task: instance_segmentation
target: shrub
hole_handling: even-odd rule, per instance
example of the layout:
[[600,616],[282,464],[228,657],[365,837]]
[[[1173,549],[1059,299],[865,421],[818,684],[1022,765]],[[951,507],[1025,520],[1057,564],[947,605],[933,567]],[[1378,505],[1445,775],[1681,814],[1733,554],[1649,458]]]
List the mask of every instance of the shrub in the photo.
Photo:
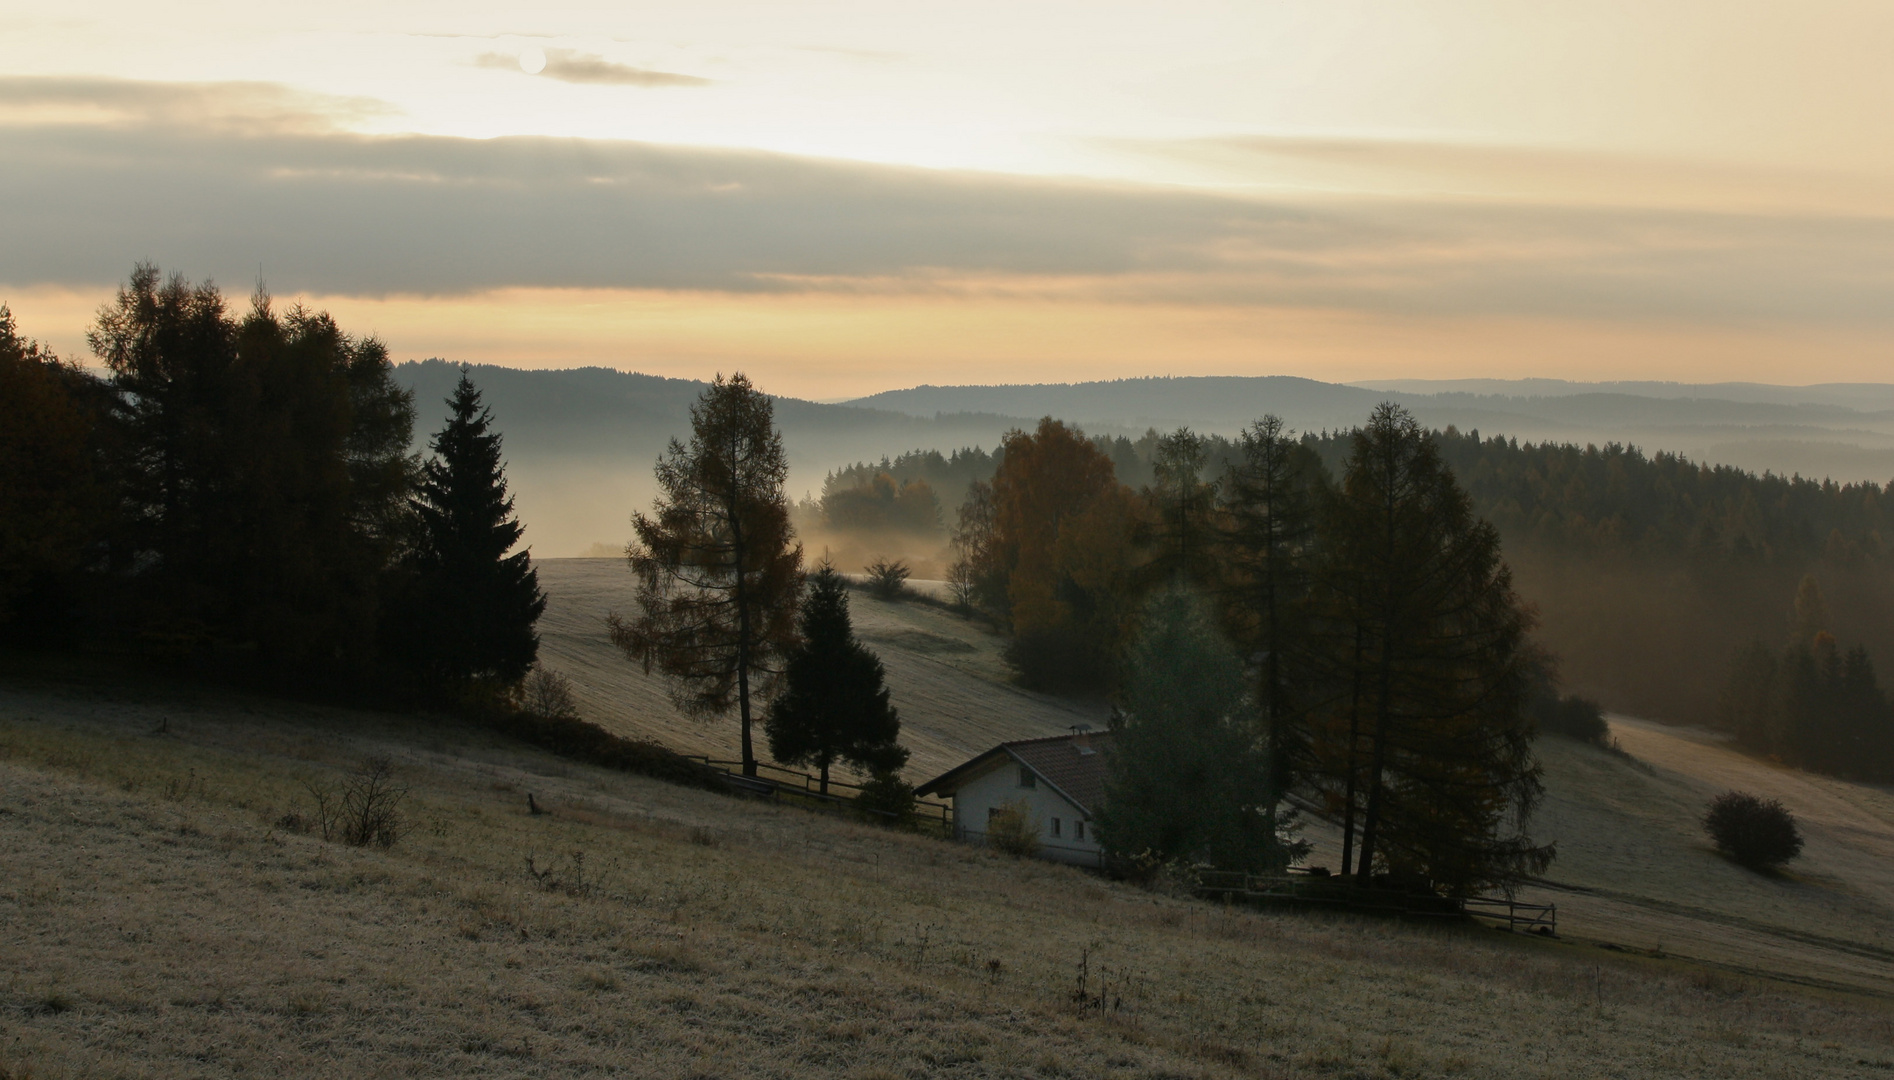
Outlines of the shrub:
[[998,809],[989,819],[987,826],[987,843],[995,849],[1018,858],[1035,856],[1040,850],[1040,833],[1037,823],[1033,821],[1024,802],[1019,801],[1006,804]]
[[333,787],[311,783],[305,785],[315,802],[315,823],[324,840],[343,842],[353,846],[393,847],[404,828],[400,808],[407,795],[407,789],[396,786],[393,763],[384,757],[364,759],[344,780],[339,790]]
[[1534,701],[1531,711],[1534,719],[1542,732],[1558,735],[1603,747],[1610,746],[1609,727],[1603,716],[1600,704],[1593,700],[1575,695],[1567,696],[1545,695]]
[[903,560],[890,561],[884,557],[877,559],[864,568],[869,580],[870,589],[883,600],[898,599],[906,590],[906,582],[912,571]]
[[628,739],[576,717],[547,717],[524,711],[493,711],[486,714],[491,725],[502,733],[569,759],[684,785],[723,791],[722,773],[653,741]]
[[553,720],[575,720],[580,717],[570,681],[560,673],[537,664],[522,686],[520,704],[524,711],[535,716]]
[[862,786],[854,804],[857,809],[876,819],[893,824],[909,824],[913,818],[916,799],[913,786],[902,779],[898,773],[890,770],[877,770]]
[[1804,844],[1792,815],[1779,801],[1730,790],[1712,800],[1703,820],[1704,827],[1720,850],[1741,865],[1757,870],[1770,869],[1795,858]]

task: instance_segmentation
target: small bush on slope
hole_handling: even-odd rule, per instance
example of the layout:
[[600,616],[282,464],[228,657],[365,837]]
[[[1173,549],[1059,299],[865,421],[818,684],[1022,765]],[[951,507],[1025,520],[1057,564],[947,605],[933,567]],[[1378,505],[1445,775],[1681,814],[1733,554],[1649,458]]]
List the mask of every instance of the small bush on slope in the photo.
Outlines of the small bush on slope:
[[1803,841],[1792,815],[1778,800],[1761,798],[1747,793],[1729,791],[1713,799],[1703,820],[1704,826],[1720,850],[1742,865],[1757,870],[1771,869],[1796,857],[1802,849]]

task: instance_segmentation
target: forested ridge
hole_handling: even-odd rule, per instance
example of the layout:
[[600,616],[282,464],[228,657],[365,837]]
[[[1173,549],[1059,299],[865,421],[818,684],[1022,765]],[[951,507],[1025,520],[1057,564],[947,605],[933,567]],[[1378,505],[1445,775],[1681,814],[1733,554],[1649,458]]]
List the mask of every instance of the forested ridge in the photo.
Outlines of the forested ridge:
[[[1731,728],[1724,702],[1736,665],[1753,671],[1758,647],[1772,653],[1791,646],[1794,597],[1805,578],[1814,580],[1826,598],[1823,630],[1837,640],[1842,657],[1855,650],[1870,671],[1894,661],[1894,487],[1755,472],[1631,446],[1534,443],[1450,428],[1432,433],[1443,459],[1467,493],[1476,515],[1496,525],[1519,592],[1540,617],[1536,639],[1559,658],[1565,685],[1617,709],[1666,720]],[[880,478],[889,492],[924,483],[942,497],[942,517],[951,524],[956,510],[951,498],[978,470],[990,477],[1006,454],[969,448],[950,454],[916,451],[835,471],[826,490],[840,502]],[[1156,481],[1154,464],[1165,436],[1152,430],[1139,439],[1104,436],[1090,441],[1112,464],[1118,482],[1141,490]],[[1320,485],[1331,485],[1349,451],[1351,433],[1330,430],[1299,436],[1320,463]],[[1201,436],[1206,479],[1226,480],[1241,451],[1230,438]],[[1804,754],[1810,760],[1833,761],[1833,754]]]

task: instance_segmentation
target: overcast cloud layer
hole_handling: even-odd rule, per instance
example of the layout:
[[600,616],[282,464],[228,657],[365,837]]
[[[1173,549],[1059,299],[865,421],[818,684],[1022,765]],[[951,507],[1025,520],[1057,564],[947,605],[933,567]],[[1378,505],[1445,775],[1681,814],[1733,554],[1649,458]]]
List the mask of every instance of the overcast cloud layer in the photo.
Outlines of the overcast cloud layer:
[[[1250,199],[1171,188],[1072,183],[623,142],[535,137],[360,136],[324,124],[322,111],[373,108],[360,102],[309,105],[285,91],[74,80],[0,79],[0,132],[8,147],[0,171],[0,284],[95,286],[122,279],[135,259],[246,284],[260,268],[276,290],[361,295],[464,293],[509,286],[687,289],[741,292],[959,290],[1431,314],[1789,322],[1881,326],[1894,319],[1894,223],[1874,215],[1745,213],[1470,200]],[[245,101],[274,111],[269,122],[246,123]],[[308,108],[304,123],[282,117]]]

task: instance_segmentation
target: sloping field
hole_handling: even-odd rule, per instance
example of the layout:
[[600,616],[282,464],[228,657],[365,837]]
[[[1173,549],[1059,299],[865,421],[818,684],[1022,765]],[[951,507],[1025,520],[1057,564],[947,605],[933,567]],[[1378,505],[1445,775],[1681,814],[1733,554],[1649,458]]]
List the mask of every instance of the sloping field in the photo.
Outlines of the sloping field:
[[[1631,759],[1553,737],[1539,742],[1549,796],[1533,824],[1533,835],[1557,842],[1559,854],[1545,885],[1525,888],[1521,899],[1558,904],[1562,933],[1638,952],[1688,956],[1738,972],[1773,974],[1814,984],[1894,994],[1894,793],[1770,765],[1736,752],[1711,734],[1612,717],[1613,730]],[[881,654],[914,758],[907,773],[914,780],[929,778],[1002,740],[1060,733],[1076,722],[1104,726],[1108,710],[1102,703],[1078,704],[1011,686],[998,655],[1002,640],[973,623],[928,606],[882,602],[858,590],[851,601],[858,632]],[[617,560],[549,560],[539,565],[551,600],[542,628],[547,663],[574,678],[587,716],[622,731],[653,737],[691,752],[734,758],[737,729],[732,721],[703,723],[681,717],[670,707],[660,680],[646,677],[614,651],[604,637],[605,612],[633,608],[629,573]],[[1808,847],[1783,876],[1763,876],[1734,865],[1711,849],[1697,822],[1711,796],[1732,788],[1781,799],[1801,819]],[[1313,820],[1303,834],[1316,845],[1311,864],[1338,866],[1339,831]]]
[[[1225,908],[1166,897],[1071,870],[770,805],[577,766],[440,721],[303,706],[84,670],[63,677],[41,664],[0,677],[0,1073],[10,1077],[477,1076],[1165,1078],[1192,1077],[1856,1077],[1894,1070],[1894,1010],[1887,1001],[1730,977],[1689,964],[1492,931]],[[315,809],[306,784],[335,785],[367,754],[391,758],[408,793],[403,837],[389,849],[345,847],[293,825]],[[529,814],[527,791],[550,813]]]
[[[998,654],[1003,641],[977,624],[929,606],[883,602],[858,589],[851,597],[855,631],[883,658],[892,700],[902,716],[902,739],[913,755],[905,774],[916,782],[933,777],[1004,740],[1059,734],[1082,722],[1103,729],[1110,709],[1102,702],[1077,703],[1020,689],[1012,684]],[[537,563],[549,603],[540,623],[543,663],[572,679],[585,717],[619,732],[657,739],[681,751],[729,759],[738,757],[738,726],[735,719],[700,721],[682,715],[671,706],[662,677],[647,676],[609,643],[604,620],[610,612],[635,612],[635,584],[623,560],[614,559],[552,559]],[[760,723],[755,732],[759,757],[768,760]]]
[[[1812,982],[1894,992],[1894,792],[1780,768],[1736,752],[1711,734],[1613,717],[1613,730],[1632,759],[1558,739],[1541,740],[1549,794],[1533,825],[1535,835],[1558,842],[1559,858],[1547,877],[1555,886],[1527,888],[1521,898],[1559,904],[1562,931],[1640,951],[1687,955],[1743,971],[1769,971]],[[922,604],[886,603],[858,591],[851,601],[858,631],[883,657],[914,759],[907,773],[916,780],[935,775],[1001,740],[1060,733],[1076,722],[1103,726],[1108,711],[1104,703],[1074,703],[1012,686],[998,654],[1002,640],[974,623]],[[550,560],[542,563],[542,579],[552,599],[542,626],[547,662],[574,678],[587,717],[697,753],[734,757],[735,722],[694,722],[671,709],[660,679],[646,677],[611,648],[602,630],[606,611],[632,609],[629,574],[617,560]],[[1738,867],[1711,850],[1697,822],[1709,798],[1731,787],[1781,799],[1802,819],[1808,848],[1786,875],[1762,876]],[[1316,820],[1303,834],[1317,846],[1310,863],[1335,866],[1339,858],[1338,831]]]
[[[1573,887],[1555,898],[1573,930],[1631,946],[1693,956],[1741,970],[1767,970],[1815,982],[1868,987],[1894,994],[1894,792],[1776,766],[1737,752],[1714,734],[1612,716],[1612,732],[1643,769],[1605,752],[1559,740],[1541,740],[1549,796],[1534,831],[1559,842],[1560,856],[1547,877]],[[1780,799],[1797,817],[1806,842],[1803,854],[1779,875],[1761,875],[1735,865],[1712,849],[1698,822],[1710,798],[1731,788]]]

